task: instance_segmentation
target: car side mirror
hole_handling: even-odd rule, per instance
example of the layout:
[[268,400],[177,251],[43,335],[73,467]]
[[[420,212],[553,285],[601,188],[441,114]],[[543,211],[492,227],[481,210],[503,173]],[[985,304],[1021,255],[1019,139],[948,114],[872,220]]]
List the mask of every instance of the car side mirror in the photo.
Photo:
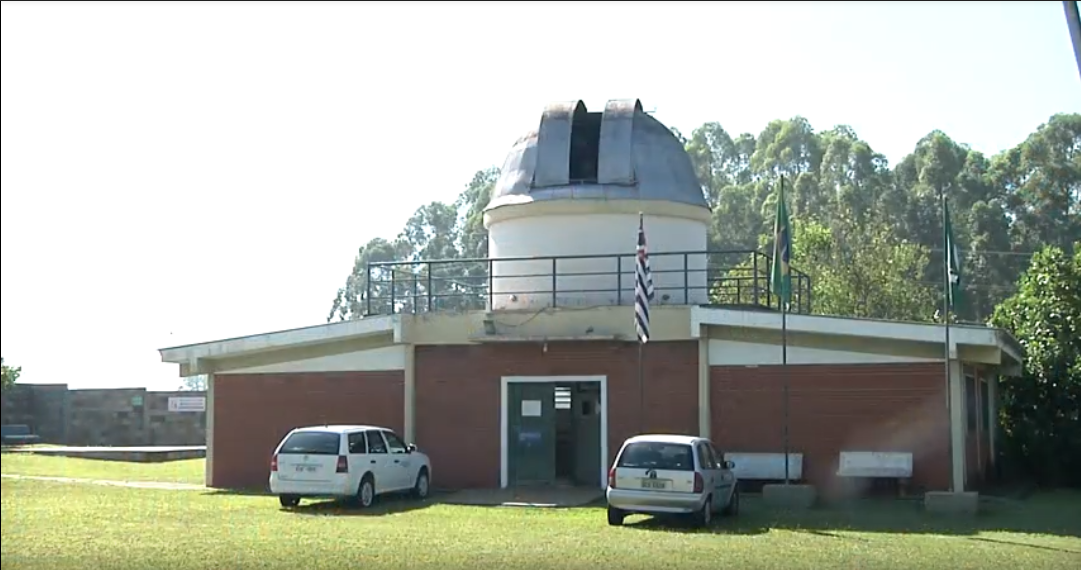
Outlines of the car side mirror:
[[412,453],[416,451],[417,451],[417,447],[414,443],[411,443],[407,444],[406,449],[407,453]]
[[731,470],[735,468],[735,463],[732,461],[725,461],[723,465],[725,469]]

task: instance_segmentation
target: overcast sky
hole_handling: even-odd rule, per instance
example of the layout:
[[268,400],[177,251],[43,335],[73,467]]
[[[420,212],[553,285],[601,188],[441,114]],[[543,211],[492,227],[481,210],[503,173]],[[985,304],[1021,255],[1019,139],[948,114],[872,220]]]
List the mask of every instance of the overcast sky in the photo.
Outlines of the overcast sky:
[[360,245],[375,236],[392,237],[419,204],[453,199],[478,169],[500,164],[516,137],[535,126],[546,102],[581,98],[596,109],[612,98],[639,98],[660,120],[687,133],[705,121],[719,121],[730,133],[759,132],[770,119],[805,115],[818,130],[846,123],[895,163],[933,128],[988,154],[1013,146],[1054,113],[1081,111],[1081,84],[1060,2],[919,3],[839,2],[548,3],[6,2],[2,3],[2,225],[2,354],[7,364],[23,366],[25,382],[66,382],[75,387],[144,386],[168,390],[179,384],[176,366],[161,363],[157,348],[322,323]]

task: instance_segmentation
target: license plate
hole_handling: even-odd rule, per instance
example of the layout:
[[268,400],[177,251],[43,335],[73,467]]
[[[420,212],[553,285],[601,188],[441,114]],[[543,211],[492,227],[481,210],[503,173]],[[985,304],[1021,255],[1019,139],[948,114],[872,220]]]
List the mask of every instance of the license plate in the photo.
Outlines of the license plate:
[[641,487],[648,489],[665,489],[667,486],[667,481],[663,480],[651,479],[643,479],[641,482]]
[[310,473],[316,471],[316,466],[297,465],[294,470],[299,473],[305,471]]

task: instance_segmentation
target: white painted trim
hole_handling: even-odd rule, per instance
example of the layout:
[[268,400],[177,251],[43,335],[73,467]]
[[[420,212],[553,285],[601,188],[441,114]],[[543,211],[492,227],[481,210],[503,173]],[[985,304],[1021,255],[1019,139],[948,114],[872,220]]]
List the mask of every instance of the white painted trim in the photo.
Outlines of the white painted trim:
[[405,345],[398,344],[364,350],[267,364],[217,371],[219,375],[264,373],[284,373],[353,372],[386,371],[401,371],[406,369],[407,350]]
[[[787,364],[873,364],[941,362],[941,358],[927,358],[891,355],[872,352],[863,352],[810,347],[794,346],[790,344],[787,350]],[[720,339],[699,339],[709,343],[709,366],[744,366],[777,365],[783,364],[779,345]]]
[[386,315],[288,330],[168,348],[158,349],[163,362],[180,364],[197,365],[199,359],[231,357],[252,353],[308,345],[312,345],[382,334],[391,334],[396,339],[401,338],[401,315]]
[[608,472],[608,408],[607,377],[603,375],[596,376],[501,376],[500,391],[500,488],[507,488],[509,484],[508,451],[509,444],[507,436],[509,427],[508,398],[508,385],[513,383],[517,384],[526,383],[550,383],[554,384],[591,382],[600,383],[600,479],[602,488],[606,488]]
[[[812,315],[788,314],[786,327],[790,332],[933,343],[943,343],[945,335],[945,328],[938,324],[898,322]],[[781,330],[781,313],[766,311],[753,311],[695,306],[691,308],[690,333],[693,339],[703,335],[702,326],[721,326],[773,330]],[[1012,359],[1017,360],[1020,354],[1010,341],[1011,337],[1000,329],[967,325],[950,325],[951,355],[956,353],[957,345],[997,347]]]

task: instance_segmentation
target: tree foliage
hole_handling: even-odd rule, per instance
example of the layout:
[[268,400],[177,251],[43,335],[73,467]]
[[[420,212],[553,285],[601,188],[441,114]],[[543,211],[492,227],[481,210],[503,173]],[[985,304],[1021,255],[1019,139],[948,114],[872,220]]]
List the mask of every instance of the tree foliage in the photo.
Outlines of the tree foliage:
[[19,377],[21,374],[21,367],[11,367],[4,363],[2,358],[0,358],[0,372],[2,372],[2,389],[6,390],[12,387],[17,382]]
[[995,325],[1012,332],[1024,347],[1025,361],[1022,376],[1001,382],[1001,399],[1000,422],[1004,436],[1001,448],[1010,464],[1047,483],[1081,485],[1081,310],[1081,247],[1076,247],[1072,259],[1059,247],[1049,246],[1034,257],[1028,271],[1021,277],[1017,293],[997,307],[992,320]]
[[[783,174],[794,228],[795,267],[813,275],[814,312],[875,318],[930,320],[940,305],[943,264],[940,196],[944,194],[951,200],[955,237],[964,249],[966,303],[958,320],[986,322],[996,305],[1011,295],[1032,253],[1047,244],[1069,251],[1081,238],[1081,113],[1054,115],[1017,146],[989,159],[936,129],[917,142],[913,150],[893,167],[849,126],[841,125],[818,133],[804,117],[772,121],[758,134],[731,135],[717,122],[706,123],[686,136],[681,135],[713,212],[709,243],[712,250],[768,249],[778,179]],[[482,307],[484,282],[487,268],[476,263],[400,266],[395,272],[381,267],[368,282],[368,262],[486,258],[488,237],[482,223],[483,210],[500,171],[494,167],[479,171],[453,202],[421,205],[394,239],[376,238],[360,248],[345,282],[334,297],[328,321],[362,317],[369,302],[383,304],[372,309],[386,311],[392,297],[397,309],[408,309],[432,292],[440,309]]]

